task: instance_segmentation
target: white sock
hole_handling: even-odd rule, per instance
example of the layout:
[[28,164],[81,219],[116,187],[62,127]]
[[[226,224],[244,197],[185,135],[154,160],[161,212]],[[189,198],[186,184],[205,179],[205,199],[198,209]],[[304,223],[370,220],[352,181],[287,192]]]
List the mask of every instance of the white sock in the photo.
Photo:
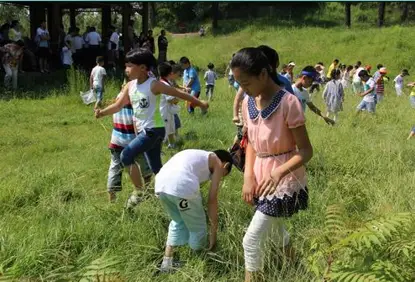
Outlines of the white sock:
[[171,269],[173,265],[173,257],[163,257],[163,260],[161,265],[161,269],[166,270]]

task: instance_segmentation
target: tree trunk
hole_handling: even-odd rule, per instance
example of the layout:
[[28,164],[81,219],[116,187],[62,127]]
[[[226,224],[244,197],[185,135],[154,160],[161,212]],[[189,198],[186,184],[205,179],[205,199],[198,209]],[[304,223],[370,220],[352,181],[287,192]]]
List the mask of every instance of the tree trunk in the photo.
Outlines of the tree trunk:
[[156,25],[156,3],[154,2],[150,2],[151,16],[151,21],[150,19],[151,24],[151,28],[154,28]]
[[219,3],[215,1],[216,2],[212,2],[212,27],[213,29],[217,29],[218,27],[219,8]]
[[401,23],[407,22],[406,21],[408,17],[409,3],[407,2],[403,2],[401,5]]
[[378,27],[382,27],[384,24],[385,10],[386,2],[379,2],[378,17]]
[[345,24],[349,29],[351,26],[351,4],[350,2],[346,2],[344,5],[345,5]]

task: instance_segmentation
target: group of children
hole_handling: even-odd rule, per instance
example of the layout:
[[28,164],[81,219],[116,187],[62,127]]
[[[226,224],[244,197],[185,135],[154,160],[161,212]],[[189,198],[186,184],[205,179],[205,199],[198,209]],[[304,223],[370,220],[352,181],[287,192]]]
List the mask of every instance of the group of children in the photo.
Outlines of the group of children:
[[[321,62],[315,66],[305,66],[295,81],[293,75],[294,62],[289,63],[284,73],[278,73],[279,60],[278,53],[272,48],[263,45],[255,48],[244,48],[234,54],[229,65],[229,83],[238,90],[234,103],[234,123],[238,126],[237,142],[245,139],[244,151],[245,157],[242,169],[244,176],[242,195],[244,202],[255,206],[255,212],[242,242],[245,260],[245,282],[258,281],[263,267],[264,243],[271,238],[287,253],[291,252],[290,237],[284,225],[284,219],[308,207],[308,190],[304,165],[312,158],[313,150],[306,130],[304,114],[307,107],[322,118],[327,124],[333,125],[338,119],[338,113],[343,109],[344,89],[351,85],[363,99],[357,109],[375,112],[376,103],[382,100],[384,87],[381,83],[387,72],[382,65],[372,78],[367,70],[357,68],[360,85],[354,77],[352,70],[335,60],[329,68],[329,74],[324,78],[324,67]],[[200,107],[205,114],[209,103],[199,100],[201,88],[197,73],[187,57],[182,57],[179,64],[172,62],[158,64],[159,80],[150,71],[156,67],[156,59],[147,49],[135,49],[126,54],[126,72],[128,79],[113,104],[101,110],[101,104],[96,105],[95,114],[97,118],[112,114],[114,126],[110,143],[111,161],[108,174],[108,189],[110,201],[115,201],[117,192],[121,190],[121,176],[124,168],[128,173],[136,189],[128,199],[126,208],[130,210],[148,195],[145,188],[155,174],[155,193],[171,221],[169,227],[165,252],[160,268],[164,273],[173,270],[177,265],[173,258],[174,247],[188,244],[193,250],[200,250],[208,243],[210,251],[215,247],[217,238],[219,191],[221,179],[230,173],[235,160],[228,150],[209,151],[193,149],[179,152],[163,165],[161,161],[161,149],[163,140],[167,139],[171,148],[177,132],[176,118],[179,111],[179,99],[188,101],[188,112],[193,113],[195,107]],[[328,109],[325,116],[312,102],[307,90],[315,85],[325,83],[322,96]],[[207,99],[212,99],[216,76],[212,63],[205,74]],[[209,233],[200,191],[201,183],[211,180],[207,204],[207,213],[210,225]],[[99,93],[101,85],[93,79],[94,70],[91,76],[92,88]],[[183,86],[178,86],[176,81],[180,76],[183,69]]]

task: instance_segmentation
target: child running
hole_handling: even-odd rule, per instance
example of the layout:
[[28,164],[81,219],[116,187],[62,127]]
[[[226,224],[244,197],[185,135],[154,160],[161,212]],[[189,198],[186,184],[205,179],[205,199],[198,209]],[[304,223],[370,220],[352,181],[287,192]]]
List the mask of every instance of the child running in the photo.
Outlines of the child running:
[[351,71],[353,70],[353,66],[349,65],[346,69],[342,76],[341,82],[343,87],[343,89],[349,88],[351,83]]
[[376,109],[376,99],[375,86],[375,82],[373,79],[366,70],[361,70],[358,75],[359,75],[360,79],[364,82],[364,92],[358,94],[359,96],[363,98],[361,102],[358,106],[357,108],[358,112],[364,111],[366,110],[370,113],[375,113]]
[[218,223],[218,197],[220,182],[222,178],[231,172],[232,164],[232,158],[229,152],[223,150],[219,150],[212,152],[201,150],[185,150],[176,154],[167,162],[156,176],[155,185],[155,192],[160,200],[161,204],[171,219],[169,227],[164,257],[161,266],[161,272],[168,272],[173,270],[173,249],[174,247],[188,244],[193,250],[200,250],[206,246],[207,232],[206,214],[205,214],[200,191],[200,185],[205,182],[211,180],[207,205],[207,210],[210,226],[209,250],[213,249],[216,243]]
[[[121,151],[136,137],[137,131],[133,119],[133,110],[130,103],[124,106],[119,112],[113,114],[113,129],[109,148],[111,155],[111,160],[108,172],[108,178],[107,185],[109,196],[109,202],[115,202],[116,198],[116,193],[122,191],[122,178],[123,166],[121,162]],[[133,165],[140,169],[146,184],[150,182],[152,174],[152,172],[143,154],[139,154],[136,159]],[[123,94],[120,91],[116,99],[118,99]],[[124,82],[123,87],[125,86],[126,82]],[[139,194],[141,191],[137,191]]]
[[[126,74],[131,81],[123,88],[122,93],[116,102],[102,110],[96,108],[95,113],[96,118],[100,118],[112,114],[119,112],[126,105],[131,103],[137,127],[139,131],[137,136],[123,149],[120,156],[123,166],[127,168],[131,178],[137,190],[143,190],[142,176],[140,170],[133,166],[135,158],[140,154],[144,153],[154,174],[158,173],[162,167],[161,156],[161,146],[166,133],[164,122],[161,116],[160,109],[160,94],[162,93],[192,102],[203,109],[209,108],[207,102],[201,101],[196,98],[156,80],[155,78],[149,77],[148,70],[156,65],[156,60],[151,52],[147,49],[142,48],[132,50],[128,52],[125,59],[126,63]],[[143,199],[134,193],[130,197],[127,203],[127,209],[131,209]]]
[[382,66],[374,74],[373,78],[375,82],[376,88],[376,99],[377,103],[379,103],[383,100],[384,96],[384,89],[385,91],[384,84],[384,78],[387,73],[387,69],[381,65],[377,65],[380,66]]
[[213,63],[209,63],[207,67],[208,67],[208,71],[205,72],[204,79],[206,82],[206,95],[208,99],[208,101],[211,101],[212,100],[215,83],[215,82],[218,78],[216,72],[214,71],[214,67]]
[[395,88],[397,96],[402,96],[403,92],[404,82],[404,78],[405,76],[409,76],[409,73],[407,69],[403,69],[399,75],[394,79],[395,84]]
[[[175,148],[175,143],[176,127],[174,115],[179,113],[180,107],[176,104],[180,101],[176,98],[162,93],[160,104],[160,111],[165,124],[166,133],[166,137],[168,144],[169,149]],[[162,63],[158,66],[158,70],[160,77],[160,81],[168,86],[172,86],[171,81],[177,79],[181,72],[174,73],[172,67],[170,63],[164,62],[166,63]]]
[[289,93],[274,82],[274,75],[267,58],[259,48],[246,48],[239,51],[232,60],[232,69],[235,77],[248,96],[243,102],[243,115],[248,134],[243,190],[243,199],[250,204],[255,203],[256,211],[247,230],[243,240],[243,245],[245,261],[245,282],[257,281],[263,268],[264,243],[270,238],[284,247],[288,247],[289,241],[289,235],[284,227],[283,218],[290,217],[299,210],[307,208],[308,202],[308,196],[304,164],[311,159],[313,152],[305,125],[305,119],[301,104],[297,98]]
[[332,113],[334,122],[337,122],[338,118],[338,112],[342,111],[343,109],[344,96],[344,92],[342,84],[339,80],[341,75],[340,69],[333,69],[331,75],[330,74],[331,79],[326,85],[322,95],[324,100],[327,107],[327,117],[329,117]]
[[97,65],[92,69],[90,77],[90,89],[94,89],[93,90],[96,96],[96,100],[95,109],[101,107],[103,98],[104,90],[104,81],[105,77],[107,74],[105,68],[103,68],[104,62],[104,57],[100,56],[99,55],[96,59],[96,61]]
[[311,109],[310,110],[322,118],[326,123],[333,126],[335,122],[329,118],[323,116],[321,112],[311,101],[310,96],[306,88],[310,87],[315,79],[316,79],[317,73],[316,69],[312,66],[306,66],[302,71],[299,78],[297,80],[292,86],[294,92],[293,93],[300,101],[304,112],[307,106]]

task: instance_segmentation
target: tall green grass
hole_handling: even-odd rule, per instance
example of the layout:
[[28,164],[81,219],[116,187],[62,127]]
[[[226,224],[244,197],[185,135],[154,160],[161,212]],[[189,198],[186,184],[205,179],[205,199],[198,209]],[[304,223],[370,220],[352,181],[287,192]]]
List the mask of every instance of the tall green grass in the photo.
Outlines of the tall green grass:
[[[111,132],[111,117],[95,120],[92,107],[81,104],[79,92],[88,89],[86,80],[73,74],[67,89],[53,91],[44,99],[15,99],[0,102],[0,172],[0,273],[11,279],[37,281],[74,281],[106,273],[107,279],[117,277],[126,281],[242,281],[244,269],[242,239],[252,215],[252,209],[241,201],[242,174],[235,171],[223,181],[219,195],[220,221],[218,249],[215,254],[194,254],[187,248],[180,248],[180,258],[186,262],[185,266],[173,275],[152,276],[156,266],[162,257],[169,220],[154,196],[139,206],[134,216],[123,214],[123,204],[132,188],[129,178],[124,178],[123,191],[115,205],[107,204],[106,179],[110,156],[107,147]],[[375,116],[355,115],[355,108],[360,99],[347,91],[344,108],[337,125],[331,128],[309,110],[306,114],[308,129],[315,154],[307,167],[310,195],[310,208],[286,221],[300,259],[297,263],[290,263],[269,252],[266,261],[267,281],[311,281],[314,277],[307,267],[307,257],[311,254],[310,245],[316,233],[324,226],[326,206],[339,203],[345,207],[345,220],[348,228],[361,226],[362,222],[390,213],[414,211],[414,143],[405,139],[413,123],[412,113],[407,96],[396,98],[392,83],[386,85],[386,99],[379,105]],[[281,63],[295,60],[299,69],[303,66],[321,61],[327,64],[335,57],[348,64],[360,60],[373,66],[380,62],[388,67],[392,79],[402,67],[414,70],[414,36],[410,28],[393,27],[384,29],[346,30],[342,29],[258,27],[254,25],[227,36],[171,39],[168,57],[176,60],[185,55],[202,70],[212,61],[222,73],[232,53],[243,47],[267,44],[279,50]],[[222,77],[218,82],[208,116],[188,116],[183,105],[181,134],[185,140],[181,149],[198,148],[210,150],[230,147],[236,130],[231,122],[234,91],[228,88],[227,81]],[[105,99],[112,99],[118,94],[120,82],[114,81],[106,88]],[[313,95],[313,102],[324,110],[320,93]],[[164,149],[164,161],[177,152]],[[207,187],[202,188],[206,196]]]

